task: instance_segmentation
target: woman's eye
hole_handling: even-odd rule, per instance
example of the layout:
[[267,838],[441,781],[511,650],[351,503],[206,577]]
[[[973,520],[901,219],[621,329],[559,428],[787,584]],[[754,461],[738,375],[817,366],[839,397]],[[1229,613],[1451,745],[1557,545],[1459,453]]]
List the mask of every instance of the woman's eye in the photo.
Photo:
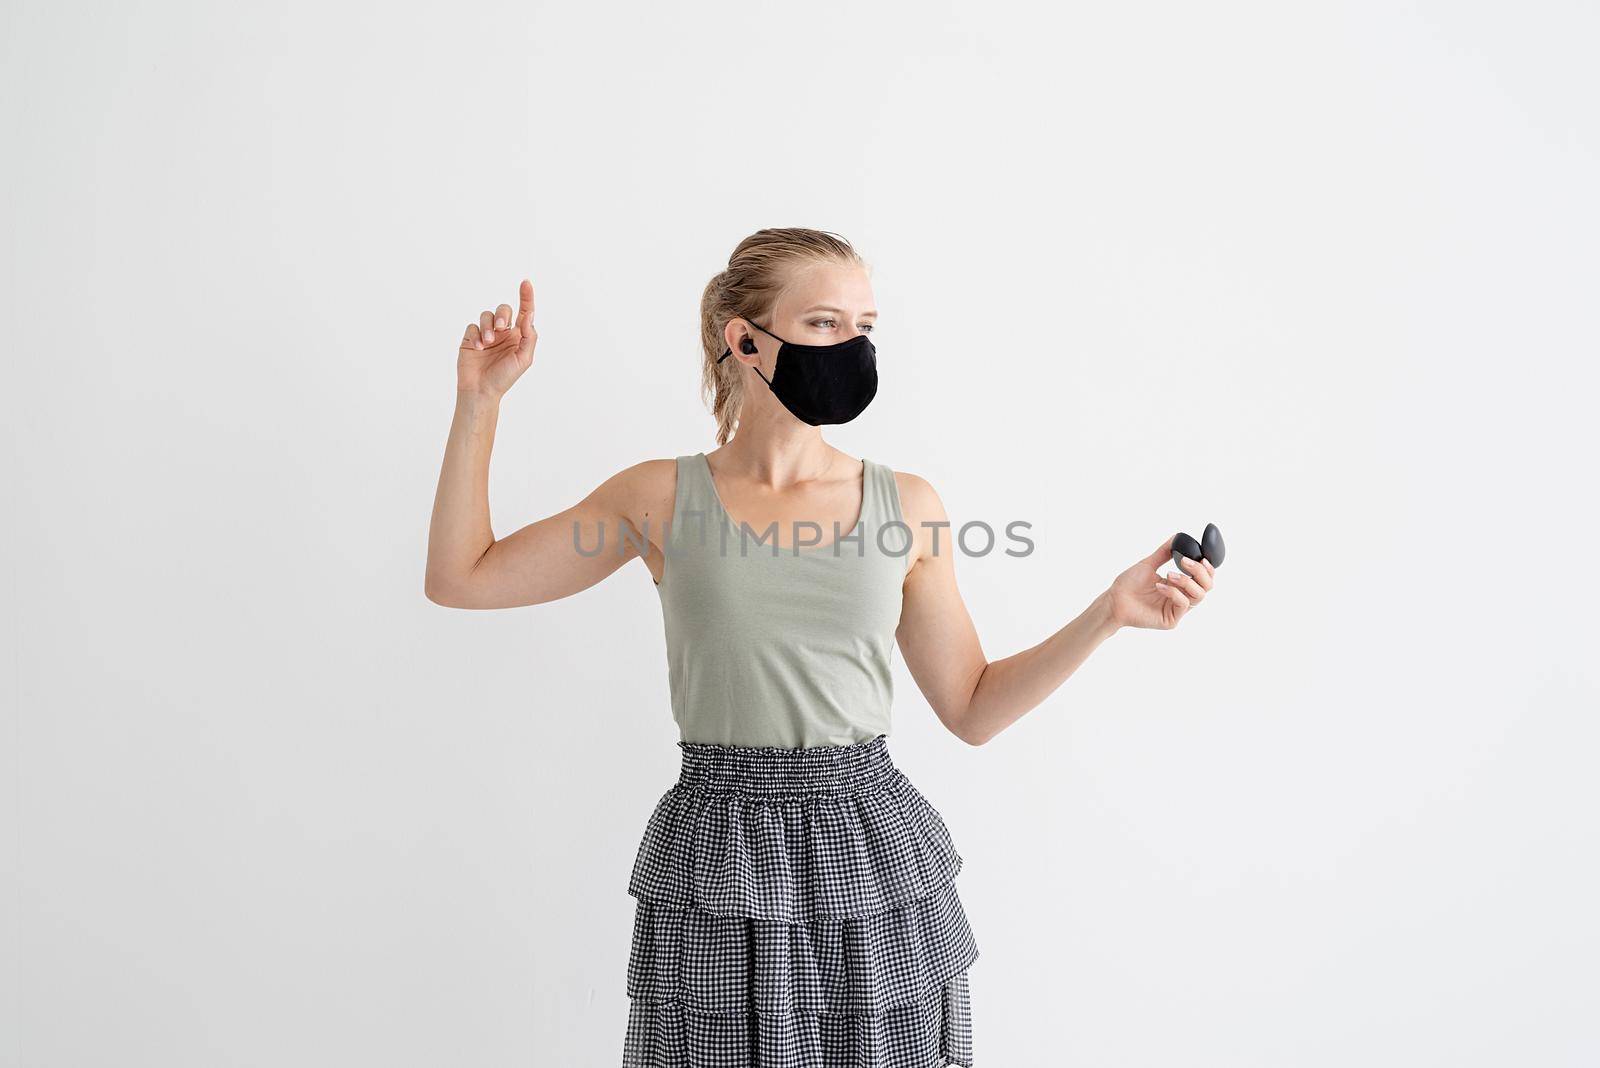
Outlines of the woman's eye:
[[[831,328],[839,321],[832,318],[822,318],[822,320],[814,320],[811,326],[822,326],[822,328]],[[862,333],[868,334],[872,333],[872,323],[862,323],[861,328]]]

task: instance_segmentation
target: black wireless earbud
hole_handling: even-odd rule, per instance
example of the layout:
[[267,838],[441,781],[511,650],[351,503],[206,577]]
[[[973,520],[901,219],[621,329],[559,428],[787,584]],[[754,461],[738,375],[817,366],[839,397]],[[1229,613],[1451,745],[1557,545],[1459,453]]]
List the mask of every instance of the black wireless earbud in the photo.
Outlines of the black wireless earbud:
[[1187,574],[1179,562],[1184,557],[1195,560],[1203,558],[1211,563],[1212,567],[1220,567],[1223,562],[1225,554],[1225,547],[1220,530],[1215,524],[1208,523],[1203,532],[1202,538],[1198,542],[1188,534],[1180,532],[1174,536],[1172,546],[1172,559],[1175,567]]
[[751,338],[746,337],[741,340],[741,351],[746,354],[757,354],[757,348]]

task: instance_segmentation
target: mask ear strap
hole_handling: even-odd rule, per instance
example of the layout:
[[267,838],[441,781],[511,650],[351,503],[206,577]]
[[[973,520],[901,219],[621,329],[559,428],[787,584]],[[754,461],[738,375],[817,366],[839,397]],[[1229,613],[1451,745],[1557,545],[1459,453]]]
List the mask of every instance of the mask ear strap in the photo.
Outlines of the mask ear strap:
[[758,329],[760,329],[765,333],[786,344],[788,343],[770,331],[751,320],[745,320]]
[[[785,344],[789,344],[781,338],[755,323],[751,320],[746,319],[745,321],[751,325],[754,326]],[[731,355],[731,346],[717,359],[716,363],[720,364],[722,360]],[[769,390],[771,387],[771,380],[762,375],[758,367],[753,367],[757,374],[769,385]]]
[[[752,320],[746,319],[744,321],[768,334],[783,343],[788,344],[786,341],[765,328],[761,327]],[[729,347],[718,359],[718,363],[732,353]]]
[[[759,368],[752,365],[752,369],[768,384],[770,389],[772,384],[770,379],[768,379],[760,372]],[[731,354],[731,348],[729,348],[715,361],[719,364],[728,356]]]

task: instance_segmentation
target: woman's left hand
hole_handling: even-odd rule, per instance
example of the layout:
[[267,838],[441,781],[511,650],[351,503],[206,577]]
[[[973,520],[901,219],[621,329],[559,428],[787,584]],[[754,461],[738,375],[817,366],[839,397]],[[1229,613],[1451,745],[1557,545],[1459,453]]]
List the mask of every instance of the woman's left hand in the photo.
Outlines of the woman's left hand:
[[1119,626],[1153,629],[1172,629],[1192,607],[1201,603],[1215,584],[1215,568],[1207,561],[1182,558],[1183,571],[1162,577],[1156,570],[1171,558],[1173,538],[1169,537],[1156,551],[1118,576],[1107,592],[1113,621]]

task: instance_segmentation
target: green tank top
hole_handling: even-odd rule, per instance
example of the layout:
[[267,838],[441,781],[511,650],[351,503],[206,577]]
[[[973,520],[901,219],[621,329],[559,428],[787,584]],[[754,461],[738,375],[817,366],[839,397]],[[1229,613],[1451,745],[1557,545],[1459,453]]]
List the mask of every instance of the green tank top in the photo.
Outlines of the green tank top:
[[676,457],[677,481],[671,526],[663,538],[664,568],[657,587],[663,610],[672,712],[684,742],[792,748],[849,744],[889,733],[893,687],[891,669],[910,539],[892,469],[863,459],[863,496],[859,520],[835,541],[833,530],[800,524],[800,537],[820,543],[812,546],[777,545],[795,542],[795,527],[741,528],[722,506],[704,452]]

